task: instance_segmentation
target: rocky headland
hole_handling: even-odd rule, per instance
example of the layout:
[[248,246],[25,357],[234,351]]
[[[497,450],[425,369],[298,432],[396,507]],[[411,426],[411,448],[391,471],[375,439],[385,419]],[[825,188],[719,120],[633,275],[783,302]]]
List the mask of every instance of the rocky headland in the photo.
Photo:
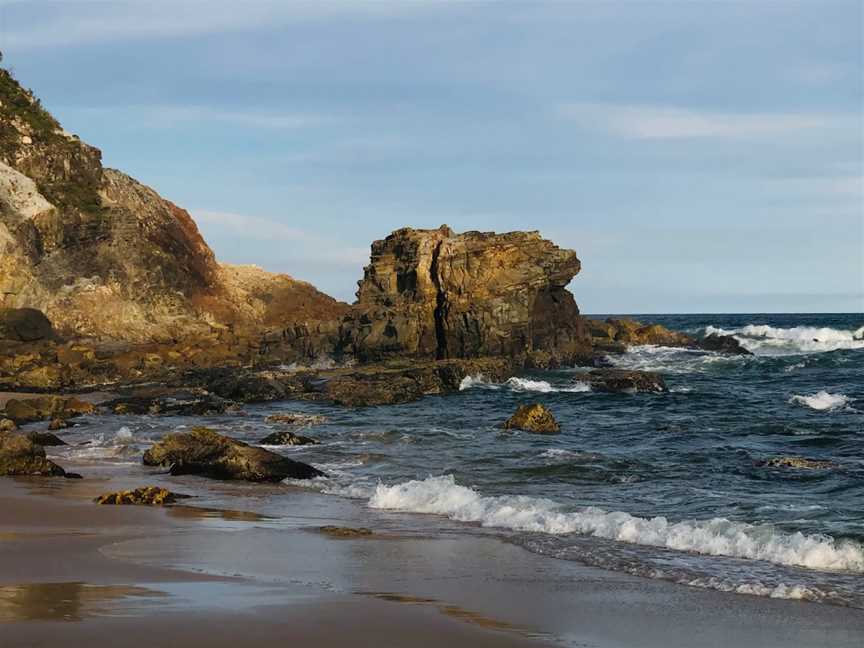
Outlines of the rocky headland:
[[[558,247],[535,232],[455,232],[445,225],[431,230],[403,228],[374,243],[353,304],[341,303],[302,281],[249,266],[221,265],[187,212],[125,174],[102,166],[100,151],[67,132],[9,72],[0,72],[0,390],[68,393],[108,389],[116,395],[102,412],[203,414],[228,411],[247,401],[289,399],[325,400],[347,406],[398,403],[456,390],[466,376],[479,374],[501,381],[523,370],[568,365],[604,366],[603,358],[638,344],[673,345],[746,354],[732,337],[701,341],[656,325],[618,319],[592,320],[582,317],[568,286],[582,268],[576,252]],[[661,377],[606,369],[586,378],[595,389],[615,391],[665,389]],[[63,421],[69,416],[41,410],[36,402],[38,417]],[[22,420],[7,404],[5,418]]]

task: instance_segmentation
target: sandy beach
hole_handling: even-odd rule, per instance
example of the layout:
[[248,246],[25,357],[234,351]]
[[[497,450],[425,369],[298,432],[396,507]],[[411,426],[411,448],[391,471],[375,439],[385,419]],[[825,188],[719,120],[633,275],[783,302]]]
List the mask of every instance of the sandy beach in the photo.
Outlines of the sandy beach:
[[20,480],[0,481],[0,632],[5,647],[54,645],[58,640],[69,646],[102,645],[154,646],[182,643],[192,646],[233,646],[241,642],[303,641],[320,645],[457,646],[801,646],[858,647],[864,632],[864,612],[840,607],[720,593],[642,579],[539,556],[496,538],[455,534],[423,537],[382,533],[359,539],[332,539],[316,531],[322,523],[352,524],[350,508],[327,497],[296,492],[296,514],[289,519],[271,519],[248,513],[189,508],[99,507],[90,502],[94,493],[123,484],[94,480]]

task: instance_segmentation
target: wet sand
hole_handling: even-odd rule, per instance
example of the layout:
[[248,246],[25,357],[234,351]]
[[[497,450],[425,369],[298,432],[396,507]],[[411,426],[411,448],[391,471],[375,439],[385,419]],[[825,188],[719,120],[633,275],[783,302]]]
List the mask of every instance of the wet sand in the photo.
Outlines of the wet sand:
[[248,642],[399,646],[502,646],[693,647],[706,646],[861,647],[864,636],[864,611],[810,603],[720,593],[627,576],[539,556],[493,537],[464,535],[406,536],[387,532],[360,539],[332,539],[315,531],[324,523],[351,524],[350,509],[334,498],[285,489],[295,505],[291,519],[272,519],[241,512],[202,511],[195,508],[99,507],[89,501],[94,494],[122,485],[93,480],[4,480],[0,481],[0,644],[5,648],[51,645],[86,646],[233,646]]

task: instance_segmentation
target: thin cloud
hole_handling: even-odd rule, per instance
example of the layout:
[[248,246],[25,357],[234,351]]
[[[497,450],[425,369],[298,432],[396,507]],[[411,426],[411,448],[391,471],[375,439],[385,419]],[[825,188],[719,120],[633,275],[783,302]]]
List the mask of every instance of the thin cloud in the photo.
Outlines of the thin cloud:
[[601,130],[621,137],[639,139],[746,138],[754,138],[821,129],[837,124],[838,117],[824,114],[766,113],[728,113],[692,110],[683,108],[651,105],[624,105],[597,103],[572,103],[557,106],[556,115],[592,130]]
[[242,214],[202,210],[192,210],[192,215],[197,222],[205,227],[214,226],[230,229],[241,238],[250,239],[301,241],[309,238],[305,232],[271,220]]
[[[190,37],[208,34],[240,32],[301,22],[325,19],[341,16],[356,17],[387,15],[434,8],[452,3],[446,0],[380,0],[368,1],[346,0],[265,0],[239,3],[234,0],[152,0],[145,2],[126,0],[98,2],[73,0],[53,5],[51,12],[37,11],[27,24],[17,24],[11,19],[17,14],[10,14],[1,43],[4,48],[11,50],[28,50],[105,42]],[[31,6],[30,2],[4,2],[0,5],[18,9]]]

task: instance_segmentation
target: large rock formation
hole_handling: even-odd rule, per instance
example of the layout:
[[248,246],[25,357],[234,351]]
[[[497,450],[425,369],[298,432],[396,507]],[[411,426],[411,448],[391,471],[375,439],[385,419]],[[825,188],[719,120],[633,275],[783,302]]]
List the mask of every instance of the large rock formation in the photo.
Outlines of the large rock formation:
[[187,212],[121,172],[101,167],[101,152],[65,131],[30,92],[22,88],[6,70],[0,70],[0,307],[14,308],[27,307],[42,310],[61,333],[120,339],[133,342],[166,341],[210,332],[211,327],[258,327],[339,317],[348,307],[288,276],[268,274],[257,268],[220,266]]
[[428,359],[471,358],[484,356],[529,357],[536,352],[550,354],[559,359],[568,359],[588,351],[590,342],[572,295],[565,288],[581,267],[574,251],[561,249],[535,232],[490,233],[470,232],[457,235],[445,225],[436,230],[401,229],[372,245],[371,259],[357,293],[358,301],[352,308],[343,327],[342,348],[362,361],[408,356]]

